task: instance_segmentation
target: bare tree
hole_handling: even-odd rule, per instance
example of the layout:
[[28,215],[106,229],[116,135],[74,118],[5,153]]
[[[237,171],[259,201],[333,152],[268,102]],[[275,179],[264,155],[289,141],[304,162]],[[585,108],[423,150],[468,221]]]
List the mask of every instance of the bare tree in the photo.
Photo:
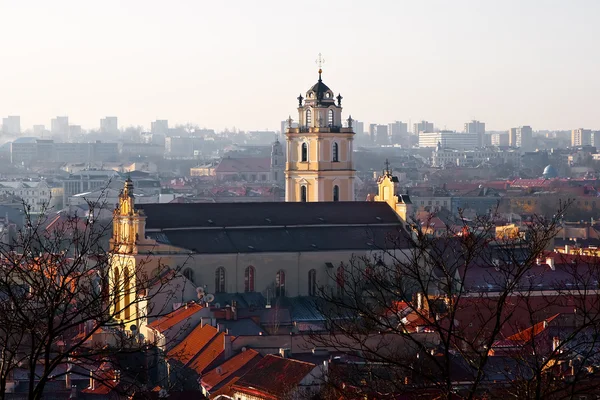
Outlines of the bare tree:
[[[416,221],[409,224],[409,232],[401,231],[378,244],[375,237],[372,242],[380,247],[367,257],[354,258],[330,274],[336,288],[321,287],[318,306],[331,335],[314,334],[310,336],[314,345],[338,351],[345,355],[335,360],[330,371],[329,389],[350,399],[365,396],[384,397],[399,393],[412,393],[439,398],[476,398],[481,395],[526,399],[566,398],[596,390],[594,370],[597,331],[600,327],[598,296],[598,270],[595,259],[586,263],[558,259],[548,251],[560,226],[560,220],[567,206],[563,203],[554,218],[534,217],[531,223],[520,230],[496,230],[497,215],[480,216],[473,220],[460,217],[456,223],[446,226],[444,234],[430,235],[427,224]],[[569,376],[565,375],[565,362],[576,353],[579,361],[571,362]]]
[[[41,215],[33,215],[27,211],[25,227],[18,233],[15,243],[0,246],[0,399],[16,384],[17,371],[28,378],[19,380],[29,399],[42,399],[50,382],[64,379],[66,386],[72,377],[92,377],[100,385],[107,385],[111,390],[131,392],[138,386],[147,383],[147,371],[131,361],[144,354],[151,344],[147,343],[136,328],[151,318],[161,316],[166,310],[159,306],[152,307],[154,297],[172,298],[181,292],[169,284],[174,272],[153,257],[151,252],[137,258],[138,262],[123,269],[117,256],[103,244],[113,229],[112,220],[98,221],[93,218],[93,209],[87,218],[65,214],[58,217],[45,208]],[[112,248],[120,248],[120,238],[113,237]],[[153,273],[148,272],[151,258]],[[120,267],[123,274],[114,274]]]

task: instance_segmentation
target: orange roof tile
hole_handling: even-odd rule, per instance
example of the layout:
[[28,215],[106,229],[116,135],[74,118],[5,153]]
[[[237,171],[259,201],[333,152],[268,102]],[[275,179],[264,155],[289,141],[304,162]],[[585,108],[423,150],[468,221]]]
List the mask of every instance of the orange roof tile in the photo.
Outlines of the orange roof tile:
[[225,346],[225,333],[221,332],[216,335],[212,341],[200,351],[198,355],[189,363],[189,367],[195,370],[197,373],[202,374],[205,369],[216,359],[224,352]]
[[190,334],[183,339],[180,343],[167,353],[167,358],[175,359],[186,365],[197,355],[199,351],[203,349],[218,333],[217,329],[209,325],[202,326],[198,325]]
[[557,314],[553,316],[530,327],[511,336],[506,339],[508,341],[524,342],[528,342],[546,329],[548,323],[556,318],[561,314]]
[[203,375],[201,381],[204,388],[209,391],[218,385],[232,381],[242,373],[243,367],[250,368],[260,360],[261,358],[260,354],[254,350],[250,349],[240,353],[226,361],[225,363]]
[[194,314],[202,309],[203,307],[196,303],[192,302],[185,305],[162,317],[157,319],[148,325],[148,327],[160,332],[163,332],[169,329],[183,321],[189,318]]

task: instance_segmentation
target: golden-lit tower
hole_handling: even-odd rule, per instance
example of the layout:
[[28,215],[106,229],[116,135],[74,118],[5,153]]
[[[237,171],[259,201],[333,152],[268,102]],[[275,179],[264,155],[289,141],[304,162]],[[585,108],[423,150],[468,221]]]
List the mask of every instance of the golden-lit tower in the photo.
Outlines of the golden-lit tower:
[[286,182],[286,201],[293,202],[354,201],[354,182],[355,172],[353,162],[353,141],[354,135],[351,116],[348,120],[347,128],[342,126],[342,95],[335,96],[333,91],[322,82],[322,59],[319,53],[318,66],[319,79],[317,83],[308,90],[305,97],[301,95],[297,98],[299,103],[298,108],[298,128],[291,128],[292,119],[288,119],[288,127],[286,131],[286,148],[287,158],[285,174]]

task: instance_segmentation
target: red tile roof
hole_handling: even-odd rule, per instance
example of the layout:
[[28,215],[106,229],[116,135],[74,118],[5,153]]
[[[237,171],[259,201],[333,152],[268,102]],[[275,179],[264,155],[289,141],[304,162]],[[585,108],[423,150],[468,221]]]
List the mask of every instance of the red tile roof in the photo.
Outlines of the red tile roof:
[[231,358],[218,367],[202,375],[201,383],[204,388],[209,391],[219,385],[225,385],[241,375],[260,361],[261,357],[257,351],[250,349],[249,350],[243,351],[237,355]]
[[198,325],[195,329],[176,346],[167,353],[167,358],[177,360],[186,366],[218,333],[217,329],[209,325],[202,326]]
[[532,326],[509,337],[505,340],[511,341],[525,343],[529,342],[531,340],[542,332],[547,328],[549,323],[561,314],[555,314],[555,315],[540,322]]
[[215,169],[215,173],[252,172],[270,172],[270,167],[271,159],[267,157],[268,158],[223,158],[219,164]]
[[204,307],[194,302],[191,302],[162,317],[157,319],[148,325],[148,327],[155,330],[159,332],[163,332],[169,329],[183,321],[189,318],[194,314],[199,311]]
[[224,352],[225,348],[225,340],[230,340],[230,338],[226,338],[224,333],[220,331],[208,345],[204,347],[194,359],[189,363],[189,367],[195,370],[198,374],[202,374],[207,367],[214,361]]
[[233,389],[245,392],[249,391],[256,395],[260,395],[267,398],[277,399],[299,384],[317,365],[292,359],[288,359],[273,355],[267,355],[255,365],[252,369],[236,382]]

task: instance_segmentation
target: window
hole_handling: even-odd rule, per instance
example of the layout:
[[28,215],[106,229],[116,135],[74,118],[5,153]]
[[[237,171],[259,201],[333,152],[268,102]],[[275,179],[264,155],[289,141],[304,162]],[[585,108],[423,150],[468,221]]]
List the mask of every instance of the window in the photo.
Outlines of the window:
[[301,202],[307,202],[307,188],[304,184],[302,187],[301,185]]
[[328,115],[328,123],[331,128],[334,124],[334,112],[333,110],[329,110]]
[[307,143],[303,143],[302,145],[301,154],[301,161],[303,162],[307,162],[308,160],[308,145]]
[[193,283],[194,283],[194,273],[191,268],[186,268],[183,272],[183,276],[187,279]]
[[312,114],[310,109],[306,110],[306,125],[309,126],[310,126],[312,118]]
[[278,179],[278,172],[276,171],[274,171],[274,180],[277,181]]
[[264,174],[262,174],[261,177],[261,181],[266,181],[267,179],[266,175]]
[[221,293],[225,292],[225,278],[226,280],[225,273],[225,268],[223,267],[218,267],[215,273],[215,292],[217,293]]
[[316,277],[316,271],[315,269],[311,269],[308,273],[308,292],[309,296],[315,296],[317,292]]
[[124,317],[125,319],[129,319],[131,315],[130,314],[131,293],[130,282],[130,276],[128,268],[124,269]]
[[114,301],[115,313],[119,314],[120,310],[120,272],[118,267],[117,266],[114,270],[114,289],[113,287],[114,293],[113,292]]
[[333,190],[333,200],[334,202],[338,202],[339,200],[339,187],[338,185],[334,185]]
[[338,296],[342,296],[345,284],[345,271],[343,265],[340,265],[337,270],[336,277],[337,290],[337,294]]
[[245,292],[254,292],[255,274],[255,268],[252,266],[248,266],[245,270],[245,276],[244,280],[245,288]]
[[275,288],[275,295],[278,297],[284,297],[285,295],[285,273],[283,270],[279,270],[276,275]]
[[338,162],[339,160],[339,148],[338,143],[333,142],[332,155],[332,161],[334,162]]

